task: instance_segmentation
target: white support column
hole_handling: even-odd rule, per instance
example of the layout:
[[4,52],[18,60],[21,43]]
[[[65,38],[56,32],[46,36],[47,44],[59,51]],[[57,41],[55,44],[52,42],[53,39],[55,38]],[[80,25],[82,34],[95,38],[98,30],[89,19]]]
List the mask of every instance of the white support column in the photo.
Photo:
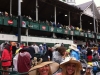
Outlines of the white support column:
[[26,31],[27,39],[26,37],[27,43],[27,47],[28,45],[28,29],[26,29]]
[[21,10],[21,2],[22,1],[18,0],[18,27],[17,25],[18,29],[18,42],[20,45],[21,41],[21,29],[22,23]]
[[82,30],[82,16],[83,14],[81,12],[80,17],[80,27]]
[[94,0],[92,0],[93,4],[92,2],[93,14],[93,21],[94,27],[95,39],[95,43],[97,43],[97,35],[95,22],[96,20],[96,16],[94,8]]
[[12,0],[10,0],[10,16],[12,13]]
[[38,21],[38,0],[36,0],[36,21]]
[[96,19],[95,16],[94,5],[94,0],[92,0],[93,4],[93,18],[94,30],[95,34],[96,32],[95,20]]
[[54,15],[55,17],[54,16],[55,23],[56,25],[56,5],[54,8]]
[[98,30],[98,20],[96,20],[97,24],[97,33],[99,33]]
[[72,36],[72,40],[74,40],[73,35]]
[[69,27],[70,25],[70,10],[69,12]]
[[18,0],[18,16],[21,16],[21,2],[22,1]]

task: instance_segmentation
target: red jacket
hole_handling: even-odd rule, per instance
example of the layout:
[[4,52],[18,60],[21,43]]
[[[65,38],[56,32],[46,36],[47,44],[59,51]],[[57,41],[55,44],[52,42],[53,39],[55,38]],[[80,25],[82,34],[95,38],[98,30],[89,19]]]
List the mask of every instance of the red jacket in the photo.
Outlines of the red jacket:
[[[10,52],[6,49],[4,49],[2,55],[1,59],[2,61],[5,60],[12,60],[12,51]],[[11,61],[5,61],[7,62],[2,62],[2,66],[11,66]]]

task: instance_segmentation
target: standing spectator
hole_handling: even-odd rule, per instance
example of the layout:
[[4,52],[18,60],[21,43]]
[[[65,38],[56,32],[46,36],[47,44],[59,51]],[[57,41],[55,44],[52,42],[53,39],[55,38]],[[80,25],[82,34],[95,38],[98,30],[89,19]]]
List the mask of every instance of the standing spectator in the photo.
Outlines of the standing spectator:
[[27,52],[29,52],[32,57],[31,59],[33,59],[35,54],[35,50],[32,46],[31,48],[31,44],[30,43],[28,49],[27,47]]
[[48,48],[46,44],[47,43],[43,43],[43,49],[44,49],[43,53],[45,54],[46,53]]
[[74,57],[78,60],[80,60],[80,52],[78,48],[77,50],[77,45],[76,44],[72,44],[72,45],[68,47],[71,49],[70,54],[71,57]]
[[40,53],[42,56],[43,54],[44,49],[42,44],[39,45]]
[[52,51],[53,51],[51,47],[48,47],[48,54],[50,57],[50,62],[52,59]]
[[98,47],[99,59],[100,61],[100,47]]
[[47,47],[45,43],[44,48],[44,53],[41,57],[45,60],[51,61],[50,60],[52,56],[51,57],[52,52],[48,49],[48,45]]
[[86,69],[86,73],[83,75],[93,75],[92,70],[92,68],[89,64]]
[[85,47],[83,47],[81,51],[81,53],[83,57],[83,59],[86,59],[86,56],[87,52]]
[[[7,44],[4,49],[2,53],[2,57],[1,58],[2,62],[2,66],[3,70],[8,71],[10,66],[11,66],[12,54],[12,46],[8,44]],[[9,73],[7,72],[3,72],[3,75],[9,75]]]
[[88,61],[92,61],[92,52],[90,48],[88,48],[87,51],[87,59]]
[[78,51],[81,51],[81,47],[79,46],[76,47],[80,50]]
[[[24,49],[21,49],[18,56],[17,65],[18,71],[19,73],[28,72],[31,67],[31,63],[30,65],[31,61],[30,58],[31,60],[31,55],[27,52],[27,48],[22,48]],[[26,73],[25,75],[27,75]]]
[[15,54],[16,52],[17,47],[15,46],[17,46],[16,42],[11,42],[12,48],[12,54]]
[[92,55],[93,55],[93,60],[98,61],[99,59],[99,54],[97,50],[99,49],[96,47],[95,46],[95,50],[94,48]]
[[32,46],[35,50],[35,53],[39,53],[40,52],[39,48],[36,44],[35,42]]
[[100,57],[100,47],[98,47],[98,52]]
[[[58,63],[60,63],[60,61],[61,59],[60,58],[61,58],[60,53],[58,52],[58,48],[61,47],[61,44],[56,44],[56,45],[54,45],[54,51],[53,52],[52,60]],[[60,60],[59,60],[60,59]]]

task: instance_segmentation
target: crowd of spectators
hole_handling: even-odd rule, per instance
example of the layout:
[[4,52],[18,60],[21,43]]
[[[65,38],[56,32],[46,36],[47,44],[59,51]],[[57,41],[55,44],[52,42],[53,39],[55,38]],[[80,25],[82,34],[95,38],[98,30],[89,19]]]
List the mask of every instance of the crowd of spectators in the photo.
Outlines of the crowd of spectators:
[[[39,23],[44,23],[48,25],[49,26],[53,26],[54,27],[66,29],[71,30],[76,30],[84,32],[89,32],[89,33],[94,31],[89,30],[91,29],[85,30],[84,30],[78,27],[74,27],[74,25],[62,25],[62,24],[58,22],[57,24],[54,22],[46,20],[47,21],[39,21],[41,20],[38,21],[34,20],[29,16],[27,16],[23,15],[22,18],[23,16],[23,20],[27,20]],[[4,11],[6,12],[0,12],[0,16],[4,16],[8,17],[8,16],[12,18],[14,17],[14,18],[18,19],[18,17],[8,13],[9,12]]]
[[[86,46],[82,46],[82,47],[75,44],[71,44],[68,48],[65,47],[63,43],[62,44],[56,43],[53,47],[49,47],[46,43],[42,43],[39,45],[38,45],[35,43],[30,44],[27,46],[24,44],[22,44],[18,47],[16,42],[12,42],[8,43],[9,42],[5,43],[4,43],[0,45],[0,49],[1,59],[3,63],[2,62],[2,66],[3,70],[7,70],[7,72],[12,65],[10,61],[13,61],[14,69],[16,71],[21,72],[19,73],[28,72],[30,68],[36,64],[36,60],[34,64],[33,58],[34,59],[37,60],[37,59],[33,57],[42,58],[44,59],[42,60],[54,61],[58,63],[59,63],[63,62],[66,57],[73,57],[77,60],[86,65],[85,67],[86,69],[88,65],[89,66],[92,67],[92,71],[98,71],[98,67],[99,69],[100,67],[98,63],[99,59],[100,61],[100,48],[97,46],[92,46],[90,47]],[[59,69],[56,73],[61,72],[61,69]],[[4,74],[9,74],[6,72],[4,72]],[[14,54],[14,58],[12,57]],[[7,54],[7,56],[4,55]],[[9,51],[11,52],[6,52]],[[83,61],[84,60],[86,61]]]

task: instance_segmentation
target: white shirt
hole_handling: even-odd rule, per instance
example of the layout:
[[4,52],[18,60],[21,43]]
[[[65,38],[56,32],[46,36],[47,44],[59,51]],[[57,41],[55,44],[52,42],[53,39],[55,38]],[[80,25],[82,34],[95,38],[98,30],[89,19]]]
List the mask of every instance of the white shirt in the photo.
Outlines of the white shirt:
[[31,46],[35,49],[35,53],[39,53],[39,51],[40,51],[38,46],[37,45],[33,45]]

